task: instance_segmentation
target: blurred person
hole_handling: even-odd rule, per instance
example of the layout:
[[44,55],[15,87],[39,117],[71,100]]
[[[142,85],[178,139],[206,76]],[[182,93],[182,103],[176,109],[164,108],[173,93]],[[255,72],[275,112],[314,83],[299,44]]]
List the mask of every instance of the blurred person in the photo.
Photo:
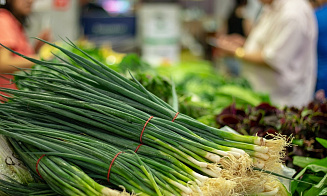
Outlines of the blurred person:
[[311,0],[311,2],[315,8],[315,12],[318,24],[318,32],[317,53],[317,58],[318,66],[317,77],[316,92],[321,91],[323,91],[325,96],[326,96],[327,90],[327,19],[327,0]]
[[[30,57],[34,58],[38,58],[36,54],[40,48],[44,42],[37,41],[34,47],[30,44],[26,36],[25,31],[25,27],[27,23],[27,18],[30,14],[32,8],[33,0],[1,0],[0,3],[0,43],[9,48],[17,52]],[[29,68],[33,66],[33,63],[23,58],[18,56],[1,46],[0,47],[0,87],[11,88],[16,88],[12,82],[13,76],[6,74],[8,73],[12,73],[17,70],[17,67],[22,68]],[[37,37],[48,41],[50,38],[50,30],[45,30]]]
[[271,102],[280,106],[295,106],[300,107],[309,103],[313,98],[316,81],[316,68],[317,70],[316,60],[317,25],[313,10],[307,0],[260,0],[264,7],[261,15],[256,24],[245,41],[239,40],[236,41],[227,36],[223,36],[217,40],[218,47],[227,55],[236,57],[242,60],[242,74],[251,84],[255,91],[270,93]]
[[[218,32],[218,36],[220,35],[224,35],[226,34],[231,35],[235,38],[233,39],[238,39],[238,36],[247,37],[250,31],[251,27],[251,22],[247,16],[246,15],[246,8],[248,1],[246,0],[234,0],[234,7],[225,23],[222,27]],[[239,60],[233,57],[226,57],[225,56],[224,61],[227,67],[227,69],[230,75],[234,76],[238,76],[240,71],[240,64]]]

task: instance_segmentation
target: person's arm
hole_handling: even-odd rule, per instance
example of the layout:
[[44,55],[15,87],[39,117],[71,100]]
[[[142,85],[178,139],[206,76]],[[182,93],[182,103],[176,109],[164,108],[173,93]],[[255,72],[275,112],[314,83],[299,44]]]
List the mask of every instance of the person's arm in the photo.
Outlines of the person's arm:
[[[0,73],[11,73],[18,70],[17,69],[16,67],[23,68],[29,68],[33,66],[35,64],[21,57],[17,56],[13,56],[12,54],[13,53],[8,50],[0,46]],[[36,58],[37,58],[36,54],[32,56],[29,57]]]
[[245,61],[251,62],[262,66],[269,66],[269,64],[267,64],[261,52],[261,51],[246,53],[244,49],[241,47],[243,46],[242,42],[238,41],[237,42],[235,38],[234,39],[229,37],[230,38],[220,39],[218,41],[217,47],[224,51],[227,56],[234,56]]
[[[17,42],[17,34],[19,33],[17,30],[17,23],[13,18],[11,15],[6,12],[1,12],[0,15],[0,43],[5,46],[9,48],[15,48],[16,45],[22,43]],[[13,54],[12,52],[8,50],[4,47],[0,46],[0,73],[11,73],[18,70],[14,67],[25,68],[29,68],[33,66],[33,63],[23,58]],[[31,56],[29,57],[35,57],[31,51]]]
[[219,48],[223,50],[227,55],[234,56],[241,59],[252,63],[259,66],[268,66],[275,70],[280,71],[285,70],[285,64],[290,64],[289,62],[297,58],[296,55],[298,55],[298,50],[303,47],[303,36],[305,33],[302,27],[298,18],[290,17],[285,19],[285,20],[278,24],[278,29],[277,33],[270,35],[274,38],[270,38],[265,45],[260,51],[247,52],[243,50],[241,45],[229,40],[218,40],[218,44]]
[[246,53],[242,47],[239,47],[232,51],[232,53],[235,57],[240,59],[244,61],[246,61],[257,64],[263,66],[269,66],[264,59],[264,58],[261,52],[260,51],[248,53]]

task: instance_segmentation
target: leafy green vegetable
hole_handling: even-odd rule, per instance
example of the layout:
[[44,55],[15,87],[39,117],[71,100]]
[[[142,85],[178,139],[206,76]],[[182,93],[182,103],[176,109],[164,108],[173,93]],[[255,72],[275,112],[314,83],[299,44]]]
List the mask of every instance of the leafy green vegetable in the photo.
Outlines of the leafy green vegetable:
[[136,72],[140,72],[145,71],[149,69],[150,69],[150,65],[141,60],[137,54],[135,54],[131,53],[131,54],[126,55],[119,64],[118,66],[119,72],[125,74],[129,71]]
[[294,156],[293,159],[293,164],[301,167],[304,168],[310,164],[320,159],[308,157]]
[[[238,107],[234,104],[227,107],[216,116],[217,127],[229,126],[244,135],[258,135],[264,137],[270,134],[279,133],[283,135],[291,135],[294,137],[293,142],[293,146],[287,148],[285,160],[286,165],[297,170],[302,169],[303,163],[295,164],[293,162],[293,157],[296,156],[308,157],[320,159],[327,156],[327,149],[322,146],[326,145],[327,131],[327,101],[320,103],[313,102],[302,108],[286,107],[281,109],[269,104],[265,103],[260,104],[254,107]],[[322,138],[316,140],[314,138]],[[298,161],[304,161],[303,159]]]
[[327,148],[327,140],[322,138],[318,138],[317,136],[316,140],[322,145],[326,148]]
[[[294,163],[298,164],[301,166],[305,166],[303,170],[302,170],[296,175],[295,179],[299,179],[301,176],[301,180],[304,181],[308,182],[313,183],[312,185],[301,183],[303,184],[299,185],[299,182],[293,181],[291,184],[291,188],[292,194],[296,196],[298,195],[309,196],[322,195],[326,194],[327,184],[327,158],[326,158],[319,160],[308,158],[304,159],[306,158],[294,157],[297,159],[294,159]],[[320,138],[316,138],[319,143],[325,142],[326,140]]]

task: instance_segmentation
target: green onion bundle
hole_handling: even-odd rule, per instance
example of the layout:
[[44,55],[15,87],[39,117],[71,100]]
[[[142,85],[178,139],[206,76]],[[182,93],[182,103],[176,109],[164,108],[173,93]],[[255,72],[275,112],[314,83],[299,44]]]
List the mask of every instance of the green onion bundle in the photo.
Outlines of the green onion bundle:
[[[203,124],[185,115],[181,114],[176,116],[177,112],[168,104],[164,102],[147,90],[135,80],[135,82],[130,81],[112,70],[100,62],[85,53],[81,50],[91,61],[77,55],[67,50],[51,44],[53,46],[59,49],[65,54],[76,64],[78,64],[80,69],[75,68],[72,63],[65,61],[65,65],[58,63],[57,66],[63,66],[65,71],[60,70],[56,68],[50,67],[46,62],[46,64],[36,61],[34,62],[47,66],[51,69],[85,84],[91,84],[92,87],[96,84],[97,89],[89,89],[85,86],[79,87],[91,93],[96,90],[99,95],[105,97],[110,97],[121,101],[137,109],[145,112],[152,116],[159,117],[171,121],[173,118],[175,124],[179,124],[190,130],[183,132],[201,136],[205,135],[211,141],[216,144],[216,149],[218,145],[224,150],[227,150],[226,147],[236,147],[228,150],[235,151],[238,151],[234,154],[243,152],[239,150],[244,150],[255,159],[258,167],[264,167],[267,169],[273,169],[269,166],[280,158],[278,155],[284,144],[282,140],[271,142],[259,137],[239,135],[217,129]],[[76,78],[76,76],[73,72],[81,74],[83,77]],[[79,50],[73,43],[70,43],[71,46]],[[87,72],[81,73],[81,68]],[[189,138],[193,140],[195,138]]]
[[[86,123],[92,126],[83,133],[92,134],[96,134],[91,131],[93,128],[98,129],[103,132],[109,132],[109,134],[115,134],[136,141],[142,141],[143,143],[159,149],[169,154],[175,153],[179,155],[179,159],[188,163],[197,168],[214,168],[205,159],[213,159],[210,161],[219,161],[219,156],[214,154],[217,150],[214,149],[189,140],[170,130],[162,127],[159,128],[153,125],[156,119],[151,120],[146,127],[142,136],[142,128],[147,121],[138,118],[128,113],[105,106],[94,104],[90,104],[86,102],[73,100],[74,99],[55,97],[54,95],[50,96],[45,96],[44,94],[40,96],[35,95],[39,99],[32,100],[27,98],[32,94],[18,91],[11,91],[12,94],[22,93],[24,97],[15,96],[13,100],[17,99],[21,106],[26,107],[18,111],[23,110],[27,111],[29,108],[34,107],[34,110],[40,113],[47,113],[48,116],[55,115],[62,115],[69,121],[74,120],[78,123]],[[10,109],[11,103],[4,105],[2,111],[4,111],[8,108],[7,112],[15,112]],[[57,102],[40,99],[43,95],[43,99],[52,99]],[[212,173],[213,177],[219,175]],[[3,90],[8,92],[11,90]],[[148,118],[147,115],[144,119]],[[192,157],[198,157],[196,159]],[[213,153],[208,152],[209,150]]]
[[[45,156],[41,154],[39,150],[36,149],[32,146],[16,142],[12,140],[11,144],[12,143],[22,159],[26,161],[30,168],[34,167],[37,171],[40,178],[44,179],[47,184],[57,193],[64,195],[109,195],[110,189],[101,185],[97,183],[77,167],[56,156]],[[29,137],[25,138],[28,140]]]
[[[108,192],[103,186],[100,186],[87,176],[74,167],[69,165],[65,160],[56,157],[62,157],[71,162],[82,167],[85,171],[90,171],[100,179],[110,181],[112,184],[124,186],[128,191],[143,195],[156,195],[162,192],[165,195],[176,195],[189,194],[193,191],[188,187],[188,183],[197,179],[190,175],[184,175],[179,170],[175,172],[174,168],[161,164],[160,162],[148,160],[148,164],[152,165],[151,169],[134,153],[126,152],[119,154],[121,151],[106,143],[87,136],[69,132],[30,125],[27,123],[19,124],[16,122],[1,122],[2,127],[11,127],[6,130],[0,130],[0,133],[7,136],[23,142],[29,146],[38,146],[38,152],[40,158],[43,152],[47,155],[42,158],[40,162],[47,165],[40,164],[39,171],[40,176],[45,176],[44,178],[49,185],[53,181],[46,177],[57,173],[67,178],[66,183],[71,179],[79,179],[86,181],[76,181],[75,186],[79,185],[83,187],[87,185],[97,188],[96,190],[84,190],[83,193],[87,195],[99,195]],[[20,153],[21,157],[28,162],[32,169],[38,159],[35,149],[23,147],[16,144],[15,147],[23,148],[28,155]],[[68,166],[69,171],[62,171],[59,169]],[[75,195],[70,190],[63,195]],[[83,195],[72,188],[76,194]],[[108,165],[113,161],[112,167]],[[53,170],[53,174],[48,170]],[[59,166],[54,167],[55,163]],[[70,173],[73,177],[67,175]],[[22,119],[18,122],[22,123]],[[75,177],[72,175],[80,175]],[[196,184],[193,185],[196,189]],[[35,153],[28,153],[31,151]],[[47,168],[48,164],[50,168]]]
[[[117,187],[122,186],[129,192],[144,195],[189,195],[199,191],[208,177],[218,178],[223,175],[231,178],[236,176],[241,177],[239,172],[224,171],[228,168],[241,168],[242,161],[246,160],[243,175],[252,168],[252,160],[257,167],[272,170],[279,166],[285,141],[281,139],[267,140],[259,137],[239,135],[209,127],[185,115],[178,113],[169,105],[145,89],[136,80],[132,81],[120,75],[86,54],[88,59],[84,58],[58,46],[52,45],[67,55],[73,63],[62,58],[59,63],[42,61],[24,57],[45,68],[40,70],[36,69],[26,70],[24,74],[16,75],[16,82],[23,90],[0,89],[10,95],[6,104],[0,104],[0,115],[3,120],[0,123],[0,133],[23,143],[15,146],[28,154],[23,159],[31,166],[38,161],[36,154],[40,153],[47,154],[40,174],[44,175],[47,183],[59,193],[57,177],[49,172],[51,166],[56,165],[60,167],[61,162],[71,166],[58,175],[68,178],[73,173],[70,169],[76,167],[78,171],[85,171],[89,175],[100,180],[109,180],[110,173],[110,182]],[[97,189],[88,189],[82,190],[84,195],[91,195],[92,191],[103,193],[101,184]],[[83,175],[82,181],[78,181],[74,185],[85,183]],[[249,155],[252,159],[243,159]],[[63,195],[75,195],[69,192]],[[77,48],[74,44],[70,43],[72,47]]]

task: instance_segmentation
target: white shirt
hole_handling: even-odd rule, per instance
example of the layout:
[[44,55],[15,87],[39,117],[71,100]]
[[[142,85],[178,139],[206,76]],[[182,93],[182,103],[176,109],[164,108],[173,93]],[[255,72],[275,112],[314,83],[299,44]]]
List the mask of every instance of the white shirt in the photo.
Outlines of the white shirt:
[[242,70],[243,76],[247,78],[256,91],[265,92],[269,93],[273,103],[282,106],[295,106],[299,107],[307,104],[312,100],[316,81],[316,53],[317,25],[313,10],[306,0],[274,0],[271,5],[266,5],[258,22],[250,34],[245,44],[244,48],[246,53],[256,52],[261,51],[264,60],[270,67],[261,66],[245,63]]

